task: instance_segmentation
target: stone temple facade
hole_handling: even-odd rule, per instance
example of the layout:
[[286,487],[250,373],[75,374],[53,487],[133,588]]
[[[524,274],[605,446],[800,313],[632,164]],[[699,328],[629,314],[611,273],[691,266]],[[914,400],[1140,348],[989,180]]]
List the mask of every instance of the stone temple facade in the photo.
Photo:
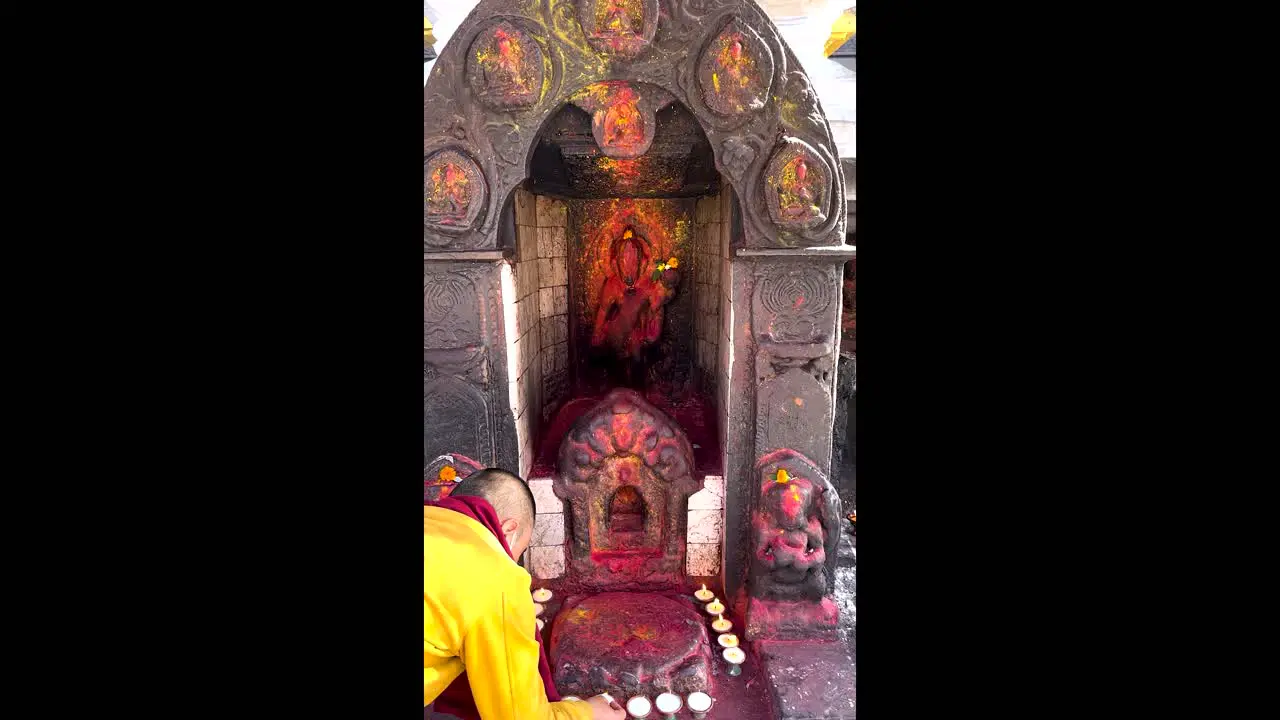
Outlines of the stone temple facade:
[[[544,630],[558,686],[580,694],[610,691],[621,695],[706,692],[717,699],[709,717],[853,718],[852,541],[839,483],[848,423],[841,330],[850,329],[846,297],[853,255],[845,170],[812,83],[773,23],[752,0],[483,0],[455,31],[433,65],[424,96],[424,497],[437,497],[479,467],[517,469],[534,491],[539,515],[527,564],[539,586],[555,590]],[[719,598],[745,653],[741,674],[734,673],[692,592],[704,584]]]

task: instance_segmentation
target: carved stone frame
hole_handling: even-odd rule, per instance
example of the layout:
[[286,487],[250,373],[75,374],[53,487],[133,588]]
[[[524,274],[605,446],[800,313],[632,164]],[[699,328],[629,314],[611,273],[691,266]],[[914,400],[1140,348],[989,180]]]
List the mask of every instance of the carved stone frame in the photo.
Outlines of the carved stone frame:
[[[830,473],[832,413],[840,289],[838,273],[830,272],[831,323],[826,314],[778,319],[778,303],[760,302],[754,288],[776,281],[779,273],[827,272],[852,254],[845,242],[845,181],[829,126],[809,79],[767,15],[751,0],[645,0],[644,28],[654,27],[650,42],[623,57],[600,52],[584,35],[576,0],[483,0],[460,26],[436,62],[424,91],[424,161],[437,151],[458,148],[477,161],[488,194],[471,227],[449,234],[424,226],[424,267],[429,273],[468,267],[481,273],[490,298],[500,297],[498,231],[503,204],[527,177],[539,131],[570,97],[591,83],[613,80],[656,85],[689,108],[709,139],[717,168],[741,200],[740,233],[734,239],[730,274],[733,320],[731,382],[735,390],[725,421],[725,446],[738,451],[726,457],[725,587],[730,600],[745,602],[747,527],[755,503],[752,472],[757,460],[782,442],[795,444],[824,472]],[[536,44],[546,63],[543,90],[536,101],[506,110],[485,106],[473,96],[466,54],[478,35],[499,21],[511,23]],[[768,54],[757,66],[773,71],[766,84],[770,101],[736,116],[712,113],[698,75],[703,52],[729,26],[748,30],[743,50]],[[472,385],[488,399],[494,462],[517,468],[514,418],[505,399],[509,378],[499,302],[458,310],[493,319],[483,324],[483,378],[444,369],[444,359],[424,360]],[[800,145],[810,150],[825,176],[820,198],[821,221],[779,224],[767,208],[766,173],[777,152]],[[760,406],[787,397],[823,407],[811,408],[812,443],[780,414]]]

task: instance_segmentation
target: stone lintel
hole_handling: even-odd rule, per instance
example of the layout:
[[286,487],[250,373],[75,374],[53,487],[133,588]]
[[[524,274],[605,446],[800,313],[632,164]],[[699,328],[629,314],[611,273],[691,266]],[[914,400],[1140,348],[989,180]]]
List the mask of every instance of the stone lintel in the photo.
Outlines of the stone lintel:
[[838,246],[822,246],[799,248],[739,248],[735,250],[735,256],[744,258],[759,257],[782,257],[809,258],[836,261],[845,261],[856,256],[856,247],[849,245],[840,245]]
[[513,253],[511,249],[495,250],[457,251],[435,252],[424,252],[424,261],[494,261],[501,260],[511,257]]

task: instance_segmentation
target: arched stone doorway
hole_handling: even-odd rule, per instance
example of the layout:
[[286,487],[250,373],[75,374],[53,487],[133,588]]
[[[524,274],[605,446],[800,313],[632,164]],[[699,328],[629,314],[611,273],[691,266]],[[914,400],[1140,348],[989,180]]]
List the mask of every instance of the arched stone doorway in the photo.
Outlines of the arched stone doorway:
[[[429,285],[424,360],[431,380],[447,376],[475,388],[467,403],[437,400],[425,418],[426,459],[453,452],[530,475],[543,444],[557,445],[567,426],[541,414],[553,394],[558,412],[575,405],[570,362],[547,348],[570,347],[581,334],[549,320],[575,312],[563,306],[578,302],[567,252],[556,248],[573,230],[564,198],[537,194],[532,180],[548,128],[572,105],[589,117],[597,169],[622,174],[641,166],[641,186],[653,186],[641,164],[662,148],[662,130],[673,107],[694,117],[718,177],[692,196],[689,172],[647,198],[689,202],[683,221],[693,234],[694,316],[713,321],[714,328],[697,326],[680,352],[708,378],[699,385],[713,394],[710,427],[724,480],[723,541],[718,560],[727,598],[771,602],[767,583],[750,581],[750,558],[760,544],[750,520],[774,495],[761,492],[762,459],[772,458],[767,472],[806,479],[811,493],[830,492],[831,453],[842,265],[853,253],[845,243],[845,185],[828,124],[806,74],[763,11],[750,0],[486,0],[478,5],[441,52],[424,91],[424,273]],[[600,243],[646,258],[660,233],[633,213],[618,225],[641,237]],[[481,403],[488,432],[450,431]],[[764,635],[784,636],[792,630],[768,627],[770,612],[751,626]],[[479,439],[467,447],[437,446],[461,437]],[[815,630],[828,631],[829,614],[815,613]]]

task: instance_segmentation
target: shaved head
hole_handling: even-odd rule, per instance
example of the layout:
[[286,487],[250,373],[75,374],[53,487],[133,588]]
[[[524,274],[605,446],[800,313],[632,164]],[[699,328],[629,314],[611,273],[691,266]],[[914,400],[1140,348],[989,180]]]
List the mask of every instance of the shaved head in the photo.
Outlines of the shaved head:
[[493,507],[499,518],[510,549],[517,559],[523,554],[529,543],[535,518],[535,501],[527,484],[516,474],[497,468],[488,468],[472,474],[456,485],[450,494],[454,497],[467,496],[482,498]]

